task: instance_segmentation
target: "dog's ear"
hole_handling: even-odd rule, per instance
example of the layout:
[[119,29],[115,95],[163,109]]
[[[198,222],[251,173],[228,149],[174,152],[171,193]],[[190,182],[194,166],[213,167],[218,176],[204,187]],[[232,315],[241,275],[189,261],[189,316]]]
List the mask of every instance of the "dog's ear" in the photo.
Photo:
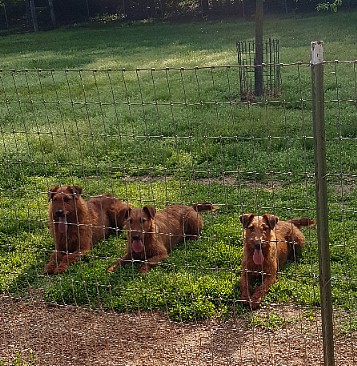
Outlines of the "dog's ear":
[[271,214],[266,214],[268,213],[264,214],[263,213],[263,217],[266,222],[270,228],[270,229],[274,229],[275,225],[278,223],[279,219],[279,217]]
[[118,228],[122,228],[124,226],[124,222],[130,217],[131,209],[130,205],[126,207],[124,207],[117,212],[116,215],[116,224]]
[[70,186],[69,188],[72,193],[74,196],[75,197],[79,197],[82,193],[82,187],[78,186]]
[[243,228],[247,228],[252,221],[255,215],[252,213],[246,213],[248,214],[244,214],[240,216],[240,220],[243,226]]
[[117,201],[113,203],[110,207],[108,211],[110,217],[111,225],[113,225],[120,229],[122,229],[124,223],[128,218],[130,214],[131,205],[127,203],[123,203],[122,201],[118,200]]
[[57,192],[59,188],[59,186],[52,186],[54,187],[50,187],[48,191],[48,201],[51,201],[52,200],[54,196]]
[[144,212],[148,217],[150,219],[154,218],[156,213],[156,210],[154,206],[144,206],[143,209]]

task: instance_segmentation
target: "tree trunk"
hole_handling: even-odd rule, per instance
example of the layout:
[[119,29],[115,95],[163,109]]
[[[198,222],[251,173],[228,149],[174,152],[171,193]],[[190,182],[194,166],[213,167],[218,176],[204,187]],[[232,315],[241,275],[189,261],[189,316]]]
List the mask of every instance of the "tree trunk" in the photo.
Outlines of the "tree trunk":
[[264,87],[263,86],[263,65],[262,67],[263,61],[263,0],[256,0],[255,24],[255,83],[255,96],[262,96]]
[[38,32],[38,26],[36,10],[34,2],[34,0],[30,0],[29,5],[30,3],[30,8],[31,14],[34,30],[36,32]]
[[208,15],[209,7],[209,5],[208,0],[200,0],[202,12],[203,16],[204,16]]
[[50,13],[51,20],[53,27],[56,27],[56,20],[54,8],[53,4],[53,0],[48,0],[49,5]]

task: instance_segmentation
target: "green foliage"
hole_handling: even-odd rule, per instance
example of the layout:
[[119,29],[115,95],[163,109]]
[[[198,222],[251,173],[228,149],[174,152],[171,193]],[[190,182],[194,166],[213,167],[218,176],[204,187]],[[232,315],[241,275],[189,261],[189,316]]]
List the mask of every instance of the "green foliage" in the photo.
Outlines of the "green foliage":
[[253,327],[258,326],[264,328],[268,330],[271,330],[285,326],[290,323],[291,323],[291,320],[287,321],[287,319],[274,312],[269,312],[266,314],[261,315],[263,316],[256,315],[254,314],[250,315],[249,325]]
[[327,2],[319,3],[316,8],[319,11],[323,10],[324,11],[328,10],[329,11],[337,12],[338,8],[342,5],[342,0],[335,0],[332,2]]
[[339,319],[338,325],[339,323],[340,332],[344,335],[349,335],[349,334],[357,332],[357,314],[354,312],[353,312],[347,317],[342,318],[344,319]]

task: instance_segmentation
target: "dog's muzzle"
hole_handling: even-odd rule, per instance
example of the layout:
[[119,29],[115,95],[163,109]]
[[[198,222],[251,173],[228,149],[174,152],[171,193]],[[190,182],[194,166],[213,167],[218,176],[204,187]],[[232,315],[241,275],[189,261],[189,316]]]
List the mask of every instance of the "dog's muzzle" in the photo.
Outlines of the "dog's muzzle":
[[62,210],[56,210],[55,212],[55,216],[59,218],[61,217],[65,217],[65,212]]

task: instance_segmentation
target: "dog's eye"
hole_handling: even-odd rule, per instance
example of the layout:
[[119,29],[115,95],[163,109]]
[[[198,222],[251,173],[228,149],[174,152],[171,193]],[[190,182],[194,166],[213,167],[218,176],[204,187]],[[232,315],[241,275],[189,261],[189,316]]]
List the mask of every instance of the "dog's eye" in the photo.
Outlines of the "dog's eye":
[[143,223],[147,222],[149,220],[146,218],[142,218],[141,221]]
[[254,232],[254,227],[248,227],[248,228],[250,232]]

